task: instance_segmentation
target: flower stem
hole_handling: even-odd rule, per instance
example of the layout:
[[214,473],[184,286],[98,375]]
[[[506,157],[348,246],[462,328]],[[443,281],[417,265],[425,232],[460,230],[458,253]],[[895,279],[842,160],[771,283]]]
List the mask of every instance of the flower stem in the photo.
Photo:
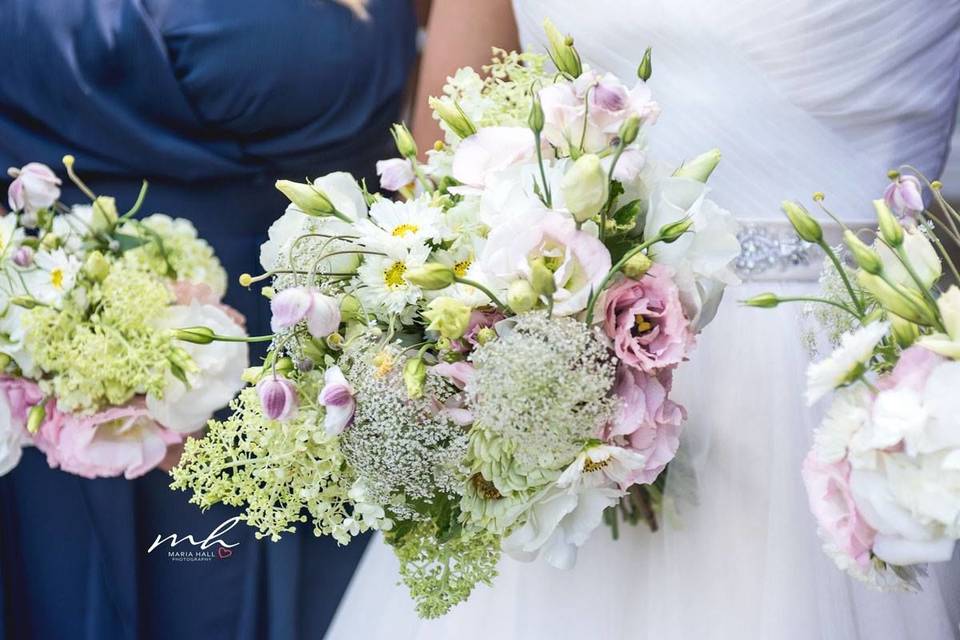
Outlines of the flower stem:
[[137,198],[132,208],[119,218],[118,222],[123,222],[133,217],[141,208],[145,198],[149,185],[148,181],[143,180],[142,185]]
[[832,262],[859,314],[862,314],[864,310],[863,302],[857,295],[841,262],[836,254],[826,241],[821,239],[817,244],[825,253]]
[[485,286],[475,281],[465,278],[455,277],[455,282],[473,287],[479,290],[489,297],[493,303],[502,308],[507,308],[496,296],[496,295]]

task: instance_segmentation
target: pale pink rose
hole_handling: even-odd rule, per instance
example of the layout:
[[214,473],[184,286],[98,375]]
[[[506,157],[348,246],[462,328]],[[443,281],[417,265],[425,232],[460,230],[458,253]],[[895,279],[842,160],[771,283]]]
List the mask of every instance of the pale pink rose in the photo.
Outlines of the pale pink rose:
[[415,174],[410,160],[403,158],[393,158],[377,161],[376,172],[380,179],[380,187],[385,190],[392,191],[397,191],[404,187],[412,184],[415,180]]
[[168,446],[180,443],[184,436],[164,428],[151,419],[145,406],[139,401],[124,406],[111,408],[89,416],[61,413],[52,400],[47,409],[47,416],[34,438],[34,444],[45,454],[51,467],[88,478],[123,476],[127,479],[132,479],[143,475],[160,464],[166,455]]
[[881,390],[887,390],[897,388],[906,388],[918,393],[922,393],[930,373],[947,359],[921,346],[912,346],[903,352],[893,370],[887,375],[880,378],[875,385]]
[[695,336],[683,312],[678,289],[672,279],[672,270],[662,265],[654,264],[641,280],[623,279],[605,291],[602,302],[604,331],[613,340],[615,353],[625,364],[648,373],[675,366],[684,360],[695,343]]
[[37,384],[32,381],[22,378],[0,376],[0,389],[6,396],[10,411],[11,419],[18,428],[25,428],[29,410],[34,406],[40,403],[44,396]]
[[902,217],[915,218],[924,208],[921,182],[916,176],[904,175],[897,178],[889,184],[884,193],[884,199],[889,208]]
[[221,302],[220,298],[212,288],[207,283],[196,283],[180,279],[172,284],[173,294],[178,305],[189,305],[195,301],[201,304],[208,304],[216,306],[226,313],[229,317],[241,327],[245,327],[245,317],[235,309]]
[[870,556],[876,533],[866,522],[857,509],[850,487],[850,464],[845,460],[827,464],[820,462],[814,452],[810,452],[803,463],[802,474],[808,495],[809,504],[819,526],[820,534],[824,541],[837,551],[849,557],[865,569],[869,566]]
[[628,479],[627,485],[637,483],[652,483],[675,456],[679,446],[679,439],[686,413],[683,407],[668,398],[672,383],[672,372],[664,371],[657,375],[650,375],[631,367],[619,366],[613,393],[623,401],[615,418],[603,435],[605,442],[625,438],[629,447],[645,457],[644,467]]
[[18,169],[10,169],[9,174],[15,176],[8,189],[8,202],[12,211],[21,211],[31,215],[41,209],[49,208],[60,196],[59,186],[61,182],[49,167],[41,163],[31,162]]
[[531,261],[539,257],[548,257],[560,264],[553,273],[556,290],[554,294],[554,313],[558,315],[573,315],[586,308],[591,291],[599,287],[611,267],[611,257],[604,244],[592,235],[577,229],[573,219],[554,212],[523,215],[497,227],[491,232],[479,261],[483,272],[506,283],[519,279],[529,279],[531,275]]
[[535,153],[535,142],[533,132],[528,127],[485,127],[465,139],[458,145],[453,158],[452,169],[452,176],[464,185],[480,188],[487,186],[487,181],[496,173],[516,164],[531,160]]

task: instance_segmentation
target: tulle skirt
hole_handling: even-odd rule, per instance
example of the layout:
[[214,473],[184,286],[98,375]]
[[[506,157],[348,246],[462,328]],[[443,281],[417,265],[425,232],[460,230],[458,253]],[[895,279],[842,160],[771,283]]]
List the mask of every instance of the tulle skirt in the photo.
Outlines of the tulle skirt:
[[660,531],[651,534],[644,526],[622,528],[617,542],[601,525],[581,551],[574,570],[558,571],[541,562],[527,564],[504,558],[493,587],[479,587],[470,599],[439,620],[419,621],[403,585],[398,585],[397,564],[392,552],[379,538],[370,545],[327,636],[327,640],[380,639],[525,639],[606,638],[808,640],[936,640],[960,637],[960,559],[932,568],[921,593],[877,593],[842,574],[822,552],[799,472],[819,416],[804,405],[802,394],[808,354],[800,338],[802,322],[798,306],[786,305],[770,311],[741,307],[735,300],[768,290],[797,295],[812,293],[813,283],[753,283],[730,291],[716,320],[706,329],[691,360],[678,370],[673,397],[687,407],[689,416],[668,499],[676,515],[664,517]]

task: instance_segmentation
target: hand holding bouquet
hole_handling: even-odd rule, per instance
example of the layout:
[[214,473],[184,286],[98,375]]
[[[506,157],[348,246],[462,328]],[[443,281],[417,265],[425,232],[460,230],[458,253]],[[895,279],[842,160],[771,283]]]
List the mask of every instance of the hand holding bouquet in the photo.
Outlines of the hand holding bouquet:
[[275,337],[263,366],[251,370],[231,418],[212,425],[206,440],[189,442],[174,478],[202,508],[218,501],[246,507],[246,521],[274,539],[309,518],[317,535],[331,535],[343,544],[367,529],[381,530],[400,560],[402,576],[424,617],[436,617],[467,597],[477,582],[491,582],[501,550],[524,560],[540,556],[557,567],[573,566],[577,550],[606,516],[608,522],[652,520],[657,491],[651,487],[676,454],[685,410],[669,398],[673,372],[688,356],[698,333],[714,316],[724,285],[736,280],[728,265],[739,252],[732,216],[707,198],[705,182],[720,158],[713,151],[672,172],[649,161],[643,135],[660,112],[648,89],[649,57],[640,64],[640,79],[631,88],[613,75],[584,68],[574,47],[548,24],[555,71],[547,71],[547,56],[497,52],[485,79],[470,69],[460,69],[431,107],[446,133],[421,165],[411,134],[400,124],[393,129],[400,157],[380,162],[381,184],[404,198],[396,201],[369,193],[348,174],[334,173],[305,184],[282,181],[277,185],[292,201],[260,252],[265,274],[240,278],[247,285],[267,280]]
[[[848,266],[822,239],[822,228],[801,206],[787,202],[784,208],[802,239],[822,244],[830,258],[825,297],[813,302],[829,304],[837,344],[830,356],[809,366],[807,396],[811,404],[832,392],[832,401],[802,470],[824,548],[841,569],[879,589],[917,588],[923,563],[949,560],[960,531],[960,364],[960,292],[955,283],[941,289],[942,264],[946,263],[956,284],[960,276],[938,235],[960,244],[960,215],[940,196],[940,185],[915,176],[894,174],[884,199],[874,201],[880,230],[869,244],[849,228],[844,234],[845,248],[855,267]],[[748,300],[754,306],[771,307],[789,300],[770,293]],[[939,205],[938,214],[927,210],[921,192],[926,183]]]
[[120,216],[113,197],[95,195],[75,174],[71,155],[63,159],[71,179],[92,199],[90,204],[69,207],[59,202],[61,180],[45,165],[34,163],[10,171],[13,181],[7,194],[12,212],[0,217],[0,368],[0,474],[16,466],[23,446],[34,445],[44,452],[51,466],[86,477],[138,477],[160,464],[170,447],[204,426],[215,410],[227,404],[239,388],[236,382],[247,363],[247,349],[243,342],[222,342],[211,348],[177,340],[175,329],[202,325],[231,338],[243,338],[242,318],[219,302],[226,289],[226,275],[210,248],[188,221],[159,214],[135,219],[146,192],[146,183],[135,206]]

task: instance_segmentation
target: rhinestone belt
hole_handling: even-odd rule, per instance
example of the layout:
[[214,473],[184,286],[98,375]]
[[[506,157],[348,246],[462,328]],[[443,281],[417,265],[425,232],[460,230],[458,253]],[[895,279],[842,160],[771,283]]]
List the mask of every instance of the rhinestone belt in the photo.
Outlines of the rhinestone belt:
[[[737,235],[742,251],[734,262],[734,268],[743,281],[782,280],[818,280],[822,268],[823,251],[816,245],[805,242],[798,237],[790,224],[786,222],[761,223],[743,222]],[[841,243],[842,229],[835,223],[823,224],[824,238],[831,247]],[[850,224],[855,230],[874,226],[867,223]]]

